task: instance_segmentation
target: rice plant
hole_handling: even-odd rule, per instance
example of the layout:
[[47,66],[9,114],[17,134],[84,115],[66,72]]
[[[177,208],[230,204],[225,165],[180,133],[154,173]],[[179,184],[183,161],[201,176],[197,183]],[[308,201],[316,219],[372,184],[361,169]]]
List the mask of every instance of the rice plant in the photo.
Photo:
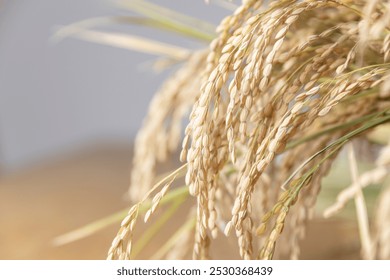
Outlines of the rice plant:
[[[141,18],[123,17],[114,20],[151,26],[206,42],[203,49],[191,50],[129,35],[92,31],[99,20],[95,19],[63,28],[56,34],[77,36],[82,39],[162,55],[156,66],[165,67],[174,64],[181,65],[155,95],[135,143],[135,153],[129,194],[134,204],[126,214],[108,252],[108,259],[128,259],[132,258],[133,232],[142,217],[146,223],[162,204],[171,205],[167,211],[175,211],[183,200],[192,195],[195,199],[187,220],[170,239],[163,244],[155,257],[183,257],[189,249],[194,259],[212,259],[211,243],[221,235],[234,236],[241,259],[273,259],[283,255],[293,259],[299,258],[299,241],[303,238],[307,221],[312,218],[323,180],[339,156],[348,157],[352,185],[341,192],[324,213],[328,217],[342,210],[349,200],[355,202],[363,259],[390,259],[389,189],[386,185],[390,161],[389,131],[385,124],[390,121],[390,2],[383,0],[366,1],[362,0],[289,0],[271,1],[243,0],[241,4],[222,2],[234,11],[215,28],[199,20],[147,2],[138,1],[121,1],[123,8],[140,13]],[[381,184],[380,200],[373,223],[369,218],[363,189],[373,184]],[[361,149],[369,145],[381,148],[370,156],[377,157],[373,169],[360,174],[357,165]],[[161,178],[156,172],[156,166],[167,158],[179,148],[182,166]],[[382,141],[371,132],[375,129],[382,131]],[[183,182],[183,187],[171,187],[175,181]],[[182,123],[187,123],[183,134]]]

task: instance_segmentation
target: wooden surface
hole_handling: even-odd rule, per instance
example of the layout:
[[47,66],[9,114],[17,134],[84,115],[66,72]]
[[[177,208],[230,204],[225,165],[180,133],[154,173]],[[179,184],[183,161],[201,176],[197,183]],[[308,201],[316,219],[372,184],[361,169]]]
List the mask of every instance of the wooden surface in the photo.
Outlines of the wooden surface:
[[[0,259],[104,259],[108,248],[118,228],[117,224],[89,237],[67,245],[57,247],[52,244],[53,239],[62,234],[127,207],[129,203],[124,199],[129,181],[129,174],[131,155],[129,146],[122,145],[96,147],[68,156],[61,160],[55,160],[43,163],[38,167],[30,168],[20,172],[0,178]],[[316,219],[309,224],[306,240],[302,243],[302,259],[354,259],[358,257],[359,243],[355,224],[337,220]],[[154,240],[138,257],[146,260],[155,250],[155,246],[159,245],[171,234],[170,230],[176,225],[170,225],[159,233],[159,239]],[[229,246],[218,244],[213,245],[213,257],[220,259],[238,258],[236,253],[229,253]],[[183,210],[174,218],[174,223],[182,223],[187,211]],[[140,235],[144,228],[140,222]]]

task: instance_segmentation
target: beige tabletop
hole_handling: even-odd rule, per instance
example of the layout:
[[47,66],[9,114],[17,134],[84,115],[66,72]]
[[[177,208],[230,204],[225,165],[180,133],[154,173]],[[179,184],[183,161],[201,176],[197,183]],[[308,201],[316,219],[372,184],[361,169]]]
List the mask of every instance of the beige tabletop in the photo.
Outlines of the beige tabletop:
[[[54,246],[52,241],[55,237],[130,206],[124,197],[128,187],[131,156],[130,147],[126,145],[93,146],[88,149],[70,154],[60,159],[49,160],[36,166],[11,174],[0,177],[0,259],[104,259],[108,248],[119,226],[119,222],[91,236],[63,246]],[[327,220],[317,218],[308,225],[307,237],[302,244],[302,259],[354,259],[358,257],[359,251],[359,244],[355,223],[335,219]],[[170,229],[176,226],[171,223],[159,233],[158,238],[152,241],[137,258],[147,259],[153,252],[155,247],[171,234]],[[216,242],[213,246],[213,257],[220,259],[238,258],[236,253],[231,253],[229,248]],[[173,223],[182,223],[184,211],[180,211],[175,218]],[[140,221],[139,226],[139,235],[144,227]],[[187,204],[193,203],[189,200]]]

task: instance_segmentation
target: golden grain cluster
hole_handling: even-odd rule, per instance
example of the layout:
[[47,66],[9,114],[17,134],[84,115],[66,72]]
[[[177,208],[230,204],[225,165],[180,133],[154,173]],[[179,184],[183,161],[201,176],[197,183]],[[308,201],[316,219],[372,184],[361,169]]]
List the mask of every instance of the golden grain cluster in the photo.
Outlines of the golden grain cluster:
[[[195,217],[195,227],[182,232],[180,239],[186,244],[194,236],[191,248],[194,260],[211,258],[210,243],[221,234],[236,236],[240,256],[244,259],[270,259],[275,257],[275,246],[279,247],[278,252],[294,259],[299,258],[299,240],[304,237],[306,221],[312,217],[322,179],[329,171],[335,159],[344,146],[349,146],[346,152],[349,156],[353,185],[340,194],[335,204],[326,211],[325,215],[332,215],[342,208],[348,200],[355,199],[362,241],[363,256],[367,258],[385,258],[390,256],[389,222],[383,223],[390,217],[388,188],[383,194],[378,213],[375,234],[368,228],[364,200],[360,189],[374,182],[382,182],[389,171],[389,145],[379,153],[376,168],[365,174],[356,174],[355,146],[364,140],[367,131],[390,120],[390,2],[382,0],[367,1],[351,0],[297,0],[268,1],[244,0],[234,13],[222,20],[217,29],[217,35],[208,48],[190,53],[181,67],[163,86],[154,98],[143,126],[136,139],[134,166],[130,191],[133,201],[144,201],[154,194],[150,209],[146,215],[146,220],[153,214],[175,179],[184,176],[186,186],[196,201],[190,216]],[[130,255],[132,235],[140,204],[136,204],[122,223],[121,228],[109,251],[109,258],[129,259]],[[177,149],[182,142],[181,160],[184,166],[154,185],[156,165]],[[172,246],[169,253],[181,257],[188,246]],[[183,139],[181,124],[188,118]]]

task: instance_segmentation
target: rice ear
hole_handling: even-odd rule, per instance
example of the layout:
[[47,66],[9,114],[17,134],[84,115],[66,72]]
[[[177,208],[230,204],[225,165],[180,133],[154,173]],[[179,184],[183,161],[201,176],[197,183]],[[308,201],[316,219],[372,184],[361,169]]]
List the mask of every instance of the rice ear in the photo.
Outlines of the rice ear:
[[[290,258],[299,259],[299,242],[304,236],[306,222],[313,217],[316,200],[321,188],[321,181],[329,171],[340,150],[357,137],[366,137],[366,132],[390,121],[390,106],[388,101],[389,65],[388,6],[379,0],[371,2],[357,1],[268,1],[264,8],[262,1],[246,0],[233,13],[222,20],[208,48],[198,51],[171,51],[171,57],[179,56],[186,61],[165,84],[152,101],[148,114],[136,140],[131,196],[135,200],[143,200],[145,193],[150,196],[157,187],[151,189],[157,163],[164,161],[181,141],[181,121],[188,116],[189,123],[185,128],[180,159],[185,163],[180,170],[173,173],[159,185],[168,184],[157,193],[145,219],[154,213],[176,177],[183,176],[189,193],[195,197],[194,216],[193,259],[212,258],[211,242],[223,232],[227,235],[234,231],[241,259],[271,259],[278,256],[277,247],[281,244]],[[134,207],[125,219],[109,253],[109,258],[126,258],[130,256],[131,236],[137,215]],[[377,169],[359,176],[356,171],[356,160],[350,156],[351,171],[356,184],[382,181],[387,175],[388,163],[385,149],[377,161]],[[355,188],[352,192],[347,188],[337,200],[335,208],[326,214],[332,214],[336,208],[340,210],[347,200],[360,194],[356,201],[362,206],[362,190]],[[371,238],[362,238],[367,256],[371,258],[370,248]],[[367,224],[360,229],[366,236],[369,231]],[[362,207],[358,207],[359,217],[365,216]],[[386,256],[386,252],[378,251],[377,256]],[[173,245],[169,241],[163,252]],[[376,243],[384,242],[381,234]],[[155,5],[148,15],[155,13]]]

